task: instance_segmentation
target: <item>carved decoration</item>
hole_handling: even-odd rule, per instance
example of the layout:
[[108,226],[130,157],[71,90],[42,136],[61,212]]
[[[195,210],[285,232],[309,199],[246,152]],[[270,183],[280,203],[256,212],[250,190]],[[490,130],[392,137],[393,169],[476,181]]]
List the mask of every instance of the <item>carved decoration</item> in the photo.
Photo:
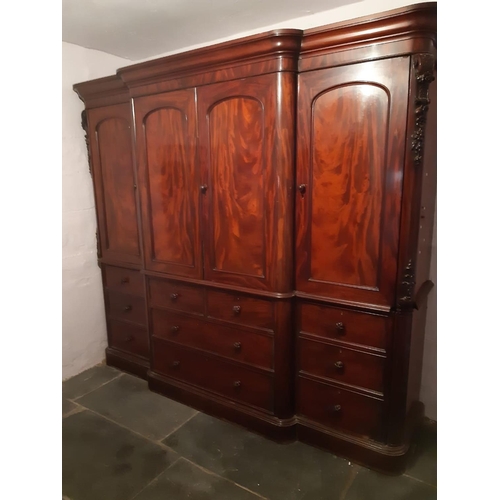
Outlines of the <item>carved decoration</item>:
[[408,305],[412,303],[412,299],[414,290],[415,282],[415,271],[414,264],[412,259],[410,259],[405,269],[402,282],[401,283],[401,295],[399,301],[400,305]]
[[92,177],[91,157],[90,148],[88,129],[88,121],[87,114],[86,110],[83,110],[81,114],[81,125],[83,129],[85,132],[85,141],[87,150],[87,154],[89,167],[89,171]]
[[96,238],[97,256],[99,260],[101,258],[100,247],[99,235],[97,229],[96,232]]
[[415,57],[414,66],[416,69],[416,74],[417,88],[415,102],[415,130],[411,137],[412,141],[411,148],[414,154],[413,159],[415,167],[419,168],[423,162],[424,144],[425,128],[427,113],[430,101],[428,91],[430,83],[435,80],[434,74],[435,60],[431,54],[420,54]]

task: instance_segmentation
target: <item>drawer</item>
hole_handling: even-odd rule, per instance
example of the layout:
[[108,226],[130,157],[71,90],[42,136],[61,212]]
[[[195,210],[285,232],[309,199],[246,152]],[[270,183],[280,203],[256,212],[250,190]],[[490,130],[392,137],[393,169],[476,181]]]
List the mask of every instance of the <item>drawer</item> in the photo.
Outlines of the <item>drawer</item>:
[[298,338],[298,367],[299,371],[341,382],[377,391],[383,393],[384,369],[385,357],[364,353],[347,348],[330,345],[317,341]]
[[346,390],[339,389],[330,385],[312,381],[305,378],[299,377],[298,381],[297,404],[298,413],[312,420],[329,427],[354,433],[376,439],[380,437],[382,427],[383,401]]
[[315,335],[346,342],[386,349],[386,333],[389,328],[389,319],[371,314],[351,311],[332,307],[309,304],[300,304],[301,320],[301,332],[306,332]]
[[139,271],[123,268],[111,266],[104,266],[104,281],[105,287],[111,290],[137,295],[144,296],[144,289],[143,276]]
[[273,330],[273,303],[269,301],[254,298],[237,294],[227,293],[207,290],[207,298],[208,316],[233,323],[251,326]]
[[202,288],[177,282],[151,278],[149,280],[149,292],[152,306],[158,306],[188,312],[200,314],[204,314],[204,289]]
[[127,321],[141,325],[146,326],[146,312],[145,299],[142,297],[115,292],[107,291],[107,296],[108,314],[110,318]]
[[219,394],[233,400],[271,411],[273,407],[273,376],[251,370],[222,361],[205,354],[182,347],[160,339],[152,338],[153,344],[152,369],[156,372],[200,387]]
[[131,324],[110,320],[108,322],[108,331],[109,345],[112,347],[125,352],[145,358],[149,358],[149,349],[148,334],[146,329]]
[[238,361],[269,369],[273,368],[273,338],[267,335],[244,331],[208,322],[201,319],[190,317],[164,310],[152,309],[151,313],[152,323],[152,335],[159,338],[163,338],[177,343],[211,352]]

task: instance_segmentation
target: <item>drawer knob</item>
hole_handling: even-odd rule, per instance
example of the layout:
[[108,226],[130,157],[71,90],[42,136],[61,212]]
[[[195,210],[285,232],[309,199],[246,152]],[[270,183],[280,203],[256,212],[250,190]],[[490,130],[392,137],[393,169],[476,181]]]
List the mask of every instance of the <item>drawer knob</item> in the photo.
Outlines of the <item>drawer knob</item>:
[[170,296],[171,301],[175,302],[178,299],[179,295],[178,293],[172,293]]
[[339,404],[335,405],[334,405],[332,409],[334,413],[339,413],[341,410],[341,405],[337,405]]
[[344,368],[344,363],[342,361],[338,361],[334,363],[335,368],[339,371],[342,371]]
[[238,380],[233,382],[233,386],[236,390],[237,389],[241,387],[241,381]]
[[301,184],[298,186],[298,190],[302,197],[304,197],[306,190],[306,184]]
[[241,312],[241,306],[237,305],[234,305],[232,309],[235,316],[239,315]]
[[129,277],[125,277],[121,279],[121,284],[124,284],[129,283]]
[[132,311],[132,307],[131,305],[127,305],[123,307],[123,311],[126,312],[130,311],[131,309]]
[[202,194],[206,194],[207,190],[208,190],[208,186],[205,184],[204,184],[200,186],[200,190]]
[[233,344],[235,351],[240,351],[242,346],[241,342],[236,342]]
[[337,322],[335,325],[335,327],[336,329],[339,334],[344,334],[345,332],[345,326],[343,322]]
[[176,333],[180,330],[180,326],[175,325],[171,327],[171,333],[175,334]]
[[180,364],[180,361],[174,361],[172,364],[172,368],[176,369],[179,368]]
[[126,337],[125,341],[127,342],[131,342],[133,340],[133,336],[131,335],[130,335]]

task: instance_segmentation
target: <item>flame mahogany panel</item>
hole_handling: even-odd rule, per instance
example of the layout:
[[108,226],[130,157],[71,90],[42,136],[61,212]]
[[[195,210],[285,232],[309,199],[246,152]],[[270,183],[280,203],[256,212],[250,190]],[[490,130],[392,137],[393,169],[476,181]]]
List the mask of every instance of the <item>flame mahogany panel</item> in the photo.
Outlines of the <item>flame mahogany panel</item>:
[[398,236],[402,179],[400,170],[404,157],[404,134],[396,132],[405,130],[407,102],[409,58],[397,58],[301,74],[299,78],[297,184],[302,187],[297,191],[296,234],[297,254],[296,282],[298,291],[360,303],[370,303],[390,306],[393,301],[397,266]]
[[199,220],[199,171],[197,167],[196,140],[196,114],[194,89],[174,92],[135,99],[135,115],[137,135],[137,160],[143,220],[146,269],[182,276],[193,277],[202,277]]
[[120,104],[88,110],[88,122],[96,203],[99,231],[100,248],[102,257],[111,261],[137,264],[141,262],[135,189],[135,178],[133,166],[132,149],[131,115],[129,104]]

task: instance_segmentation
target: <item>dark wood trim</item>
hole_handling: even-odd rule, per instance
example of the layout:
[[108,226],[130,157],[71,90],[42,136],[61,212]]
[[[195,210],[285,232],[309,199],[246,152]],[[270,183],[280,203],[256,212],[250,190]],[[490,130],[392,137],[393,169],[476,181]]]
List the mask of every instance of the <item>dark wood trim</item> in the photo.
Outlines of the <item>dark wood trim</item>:
[[105,351],[106,355],[106,361],[107,365],[112,366],[119,369],[137,376],[145,380],[147,379],[147,373],[149,369],[149,362],[145,359],[128,354],[109,347],[107,347]]

